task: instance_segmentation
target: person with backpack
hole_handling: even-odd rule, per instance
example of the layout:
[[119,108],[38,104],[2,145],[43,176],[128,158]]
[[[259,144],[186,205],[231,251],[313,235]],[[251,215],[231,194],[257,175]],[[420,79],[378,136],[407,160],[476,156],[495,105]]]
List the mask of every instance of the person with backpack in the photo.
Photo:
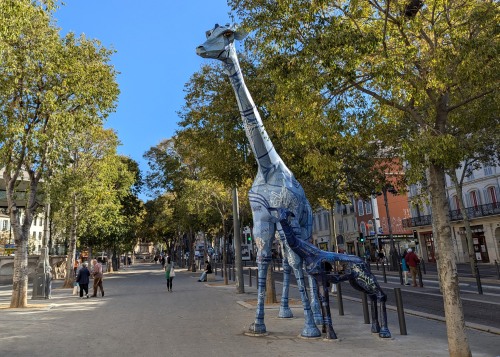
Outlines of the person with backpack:
[[413,282],[413,287],[416,287],[417,285],[416,281],[417,277],[417,268],[420,261],[418,257],[413,251],[411,248],[408,248],[407,253],[405,257],[406,262],[409,267]]
[[165,266],[165,270],[166,274],[165,277],[167,280],[167,287],[168,291],[172,292],[172,285],[173,279],[175,276],[174,264],[173,263],[170,256],[168,256],[166,262]]

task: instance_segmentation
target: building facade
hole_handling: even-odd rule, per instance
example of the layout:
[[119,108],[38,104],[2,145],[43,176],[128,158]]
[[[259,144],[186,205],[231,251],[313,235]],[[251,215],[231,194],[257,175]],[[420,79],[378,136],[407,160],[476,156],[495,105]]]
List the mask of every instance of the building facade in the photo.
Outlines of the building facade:
[[[462,263],[469,262],[468,247],[463,217],[466,212],[470,221],[474,251],[478,263],[492,264],[496,261],[500,261],[500,167],[485,166],[475,170],[465,179],[462,190],[465,212],[460,209],[456,187],[448,175],[446,182],[446,187],[449,203],[450,213],[450,223],[454,250],[457,262]],[[432,212],[429,204],[423,203],[411,206],[411,217],[402,221],[407,229],[413,229],[418,233],[419,239],[423,246],[422,255],[429,262],[435,261],[437,251],[432,230]],[[409,201],[423,193],[420,185],[412,185],[409,190]],[[459,176],[463,173],[459,170],[456,174]]]

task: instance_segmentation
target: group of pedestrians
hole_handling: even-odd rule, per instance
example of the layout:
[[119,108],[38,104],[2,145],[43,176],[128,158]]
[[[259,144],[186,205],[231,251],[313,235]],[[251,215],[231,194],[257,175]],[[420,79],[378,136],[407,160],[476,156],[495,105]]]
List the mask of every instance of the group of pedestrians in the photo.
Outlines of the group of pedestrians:
[[402,266],[402,270],[404,275],[404,279],[405,285],[409,286],[410,284],[408,281],[408,272],[411,272],[413,287],[417,287],[417,273],[418,265],[420,261],[418,257],[411,248],[408,248],[403,254],[401,262]]
[[93,293],[92,297],[97,297],[98,290],[100,290],[102,298],[104,295],[103,282],[103,271],[102,264],[93,258],[91,270],[89,270],[87,262],[83,262],[79,268],[75,267],[76,271],[76,275],[75,282],[79,288],[79,294],[80,298],[84,297],[89,298],[89,289],[90,277],[93,276]]

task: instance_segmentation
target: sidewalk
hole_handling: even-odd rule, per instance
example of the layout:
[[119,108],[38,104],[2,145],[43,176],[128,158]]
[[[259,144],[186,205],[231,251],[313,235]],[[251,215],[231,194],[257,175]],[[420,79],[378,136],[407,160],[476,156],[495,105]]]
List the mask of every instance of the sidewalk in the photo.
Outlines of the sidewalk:
[[[344,316],[339,316],[336,302],[332,303],[332,320],[339,340],[304,339],[299,336],[303,326],[303,313],[301,305],[292,305],[294,319],[277,319],[278,306],[267,306],[265,318],[268,334],[259,338],[244,335],[255,316],[256,287],[245,286],[245,294],[236,294],[234,284],[224,285],[219,274],[214,282],[205,283],[197,282],[200,274],[177,269],[172,293],[168,293],[161,268],[152,264],[140,264],[115,274],[106,274],[104,280],[106,296],[102,298],[80,299],[71,295],[71,289],[59,289],[60,281],[54,283],[52,300],[29,300],[29,304],[36,304],[42,307],[23,309],[0,309],[0,356],[77,356],[100,355],[119,356],[125,354],[129,356],[141,356],[160,353],[166,356],[301,356],[400,356],[405,353],[414,356],[449,356],[447,349],[446,327],[443,322],[406,314],[407,336],[400,335],[397,314],[392,309],[388,311],[389,325],[393,338],[381,339],[370,331],[370,325],[364,324],[361,305],[356,301],[344,299]],[[469,341],[474,357],[500,357],[500,336],[468,328]],[[10,302],[10,286],[0,286],[0,306]],[[298,299],[297,289],[290,287],[291,299]],[[277,294],[282,288],[277,284]]]

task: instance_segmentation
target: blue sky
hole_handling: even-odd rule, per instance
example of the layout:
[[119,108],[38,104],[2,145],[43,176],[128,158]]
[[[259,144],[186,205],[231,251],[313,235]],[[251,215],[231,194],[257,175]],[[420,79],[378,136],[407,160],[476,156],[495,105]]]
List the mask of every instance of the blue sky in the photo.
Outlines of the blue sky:
[[176,112],[182,109],[184,101],[184,85],[189,79],[206,61],[196,55],[195,48],[205,40],[205,31],[213,27],[215,23],[225,24],[231,22],[226,0],[141,0],[64,0],[65,5],[56,11],[55,18],[63,34],[69,31],[79,34],[83,33],[89,38],[98,39],[106,47],[118,51],[112,58],[112,63],[120,74],[117,78],[121,92],[116,112],[111,115],[106,125],[116,130],[122,145],[118,152],[138,161],[143,172],[148,169],[142,156],[151,147],[159,143],[162,139],[171,137],[177,128],[178,117]]

